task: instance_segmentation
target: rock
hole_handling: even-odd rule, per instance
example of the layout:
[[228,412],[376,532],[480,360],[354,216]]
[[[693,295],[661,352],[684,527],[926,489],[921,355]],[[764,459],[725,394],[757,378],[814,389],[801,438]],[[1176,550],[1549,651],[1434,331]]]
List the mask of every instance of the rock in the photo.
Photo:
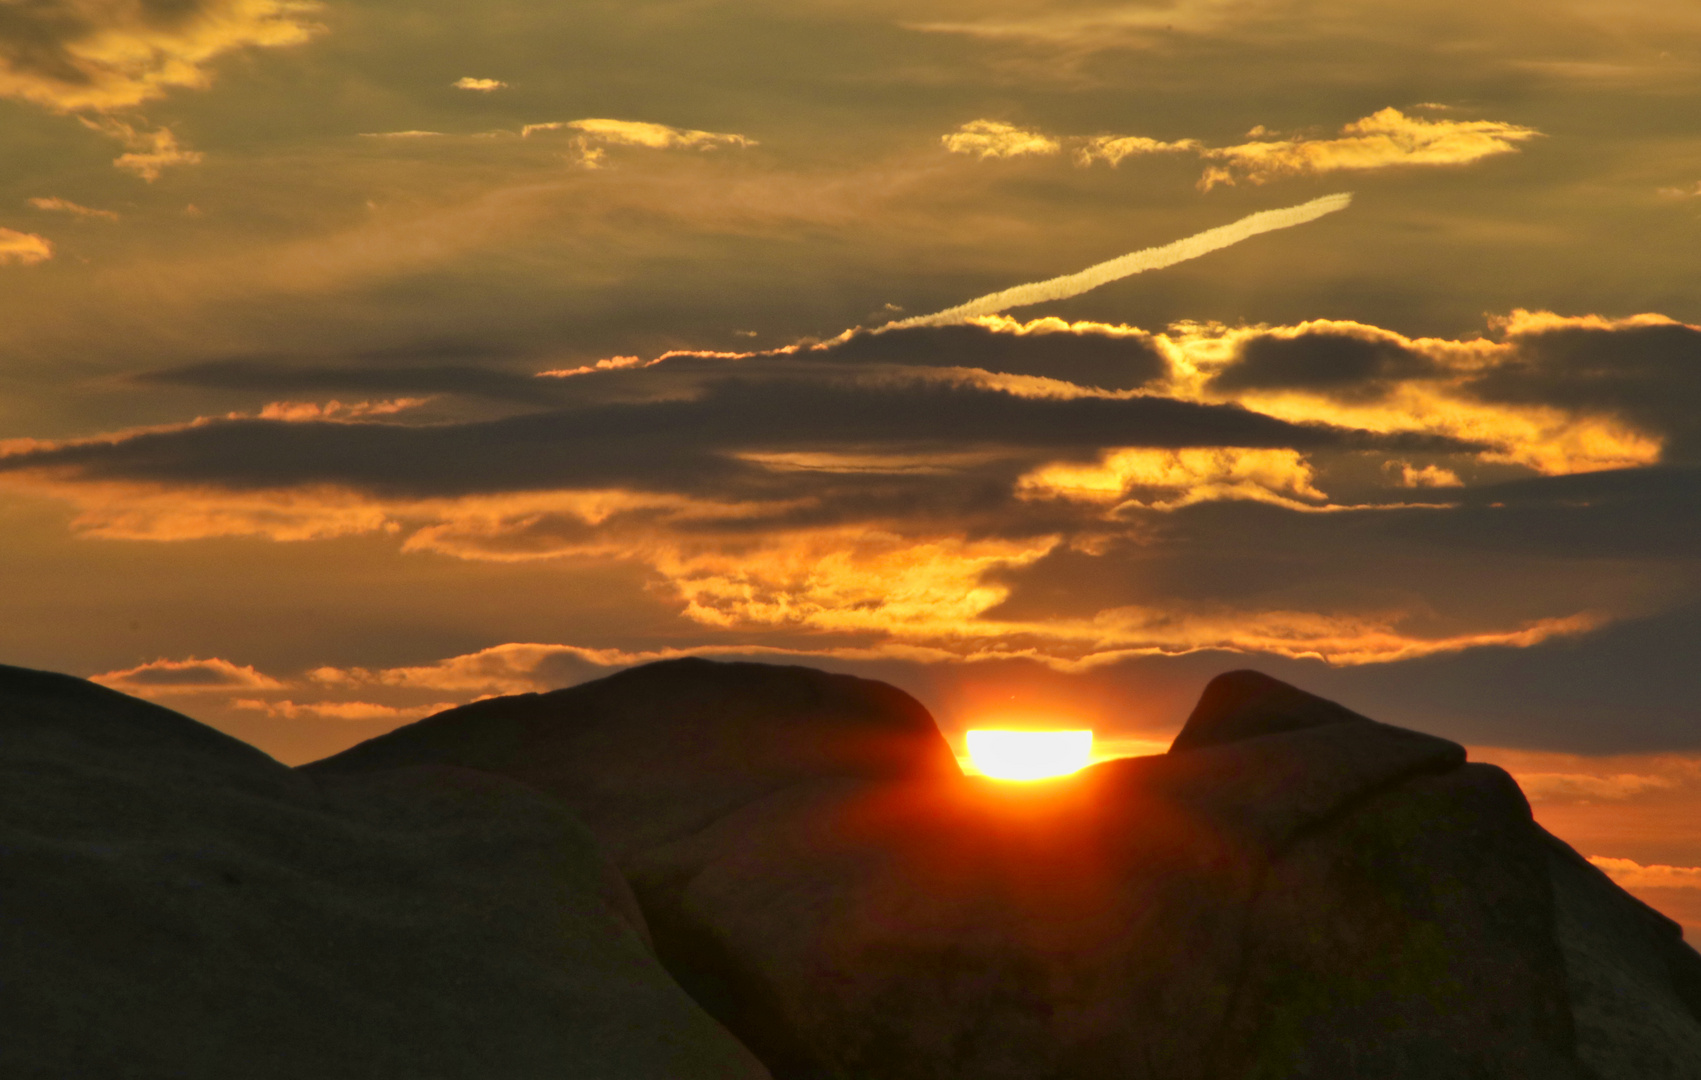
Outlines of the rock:
[[1212,679],[1202,693],[1201,698],[1171,746],[1172,753],[1209,746],[1223,745],[1254,737],[1277,734],[1342,723],[1364,724],[1372,721],[1333,702],[1315,696],[1256,671],[1243,669],[1225,673]]
[[0,668],[0,1076],[166,1078],[581,1078],[603,1080],[766,1077],[761,1065],[681,991],[655,961],[630,891],[585,830],[553,799],[494,775],[442,767],[351,777],[302,774],[180,715],[69,677]]
[[345,774],[425,763],[457,765],[507,775],[557,796],[588,824],[616,859],[699,830],[745,804],[801,781],[831,777],[882,779],[960,777],[954,755],[925,708],[908,695],[883,683],[803,668],[688,658],[652,664],[567,689],[487,700],[441,713],[302,768],[312,775]]
[[1023,785],[963,777],[923,707],[889,686],[803,669],[687,660],[635,669],[581,687],[457,708],[294,773],[181,717],[68,679],[22,674],[1,678],[5,903],[26,895],[25,918],[0,920],[1,1004],[25,1038],[0,1042],[0,1074],[415,1076],[761,1076],[760,1067],[655,969],[642,930],[675,980],[781,1080],[1269,1080],[1280,1078],[1701,1080],[1701,961],[1675,929],[1537,826],[1512,778],[1444,740],[1384,725],[1251,671],[1215,679],[1169,754],[1104,763],[1062,780]]
[[[1015,786],[954,775],[915,703],[857,681],[762,666],[697,663],[636,669],[594,684],[487,708],[500,720],[483,732],[479,711],[458,710],[309,768],[314,771],[440,762],[494,769],[536,785],[578,810],[616,850],[670,971],[784,1080],[1290,1077],[1696,1077],[1690,1041],[1701,1029],[1686,945],[1604,878],[1589,878],[1586,914],[1511,778],[1496,768],[1469,764],[1457,744],[1378,723],[1253,671],[1214,679],[1169,755],[1105,763],[1062,781]],[[709,748],[700,760],[664,751],[687,744]]]

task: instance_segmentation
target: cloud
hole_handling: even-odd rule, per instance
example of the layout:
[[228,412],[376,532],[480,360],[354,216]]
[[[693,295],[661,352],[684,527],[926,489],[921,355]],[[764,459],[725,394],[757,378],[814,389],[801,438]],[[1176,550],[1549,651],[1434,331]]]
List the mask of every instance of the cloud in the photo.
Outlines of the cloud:
[[286,685],[248,666],[242,666],[220,658],[199,659],[191,657],[182,661],[161,659],[134,667],[90,676],[91,680],[115,689],[144,696],[238,690],[249,691],[282,689]]
[[130,377],[139,384],[267,393],[299,394],[323,391],[405,396],[450,394],[525,404],[565,404],[566,396],[558,383],[531,375],[466,364],[384,364],[379,366],[353,358],[337,363],[302,364],[284,359],[232,358],[146,372]]
[[[1337,139],[1290,138],[1256,141],[1213,149],[1190,137],[1171,142],[1138,135],[1113,135],[1053,137],[990,120],[977,120],[941,138],[948,151],[987,158],[1059,154],[1067,144],[1074,147],[1074,163],[1085,168],[1101,160],[1115,167],[1130,156],[1192,152],[1218,164],[1207,167],[1197,186],[1202,190],[1243,181],[1259,185],[1283,177],[1345,171],[1365,171],[1398,166],[1467,164],[1489,156],[1517,152],[1519,144],[1541,134],[1534,129],[1499,121],[1430,120],[1408,116],[1392,107],[1344,125]],[[1268,134],[1261,125],[1248,132],[1254,137]],[[1683,194],[1676,189],[1661,189],[1665,193]]]
[[1390,461],[1383,466],[1386,471],[1398,470],[1400,486],[1408,488],[1452,488],[1464,486],[1458,474],[1452,470],[1433,464],[1415,467],[1408,461]]
[[1516,152],[1519,144],[1541,134],[1534,129],[1497,121],[1428,120],[1407,116],[1393,108],[1386,108],[1342,127],[1340,138],[1318,140],[1302,138],[1254,142],[1203,151],[1204,156],[1224,163],[1207,170],[1199,184],[1202,190],[1243,180],[1256,184],[1291,175],[1309,175],[1340,171],[1358,171],[1408,165],[1461,165],[1495,155]]
[[[341,536],[389,537],[400,550],[485,562],[577,561],[635,563],[688,623],[743,645],[861,649],[887,657],[1030,660],[1076,671],[1138,656],[1233,650],[1353,666],[1490,648],[1521,649],[1588,633],[1653,601],[1636,559],[1661,559],[1661,595],[1673,595],[1696,560],[1681,525],[1701,514],[1701,487],[1685,469],[1634,469],[1542,478],[1532,474],[1597,469],[1616,455],[1660,443],[1593,406],[1485,402],[1472,388],[1486,374],[1521,362],[1524,335],[1583,326],[1627,334],[1668,323],[1526,317],[1503,339],[1419,339],[1360,324],[1324,320],[1293,327],[1178,326],[1157,334],[1128,326],[986,317],[962,324],[854,331],[828,341],[753,352],[677,352],[584,365],[550,379],[410,359],[475,357],[479,350],[401,350],[381,363],[226,360],[146,375],[143,381],[250,391],[269,404],[254,411],[69,440],[15,440],[0,446],[0,485],[72,504],[77,534],[109,540],[184,541],[234,535],[298,542]],[[448,404],[415,418],[413,392],[511,401],[524,409],[496,417],[482,404],[467,419]],[[298,396],[316,386],[351,392],[335,401]],[[1471,581],[1494,576],[1493,604]]]
[[46,212],[66,213],[82,219],[92,218],[116,222],[120,217],[115,211],[90,208],[60,197],[31,197],[26,202],[34,208]]
[[406,140],[442,137],[442,132],[426,130],[402,130],[387,132],[362,132],[359,137],[366,138],[395,139],[402,139]]
[[1060,152],[1061,146],[1057,140],[1036,132],[1024,130],[1004,122],[981,119],[963,124],[958,131],[941,137],[941,143],[949,152],[979,156],[980,160],[1035,155],[1053,155]]
[[78,117],[84,125],[120,140],[130,149],[113,161],[114,167],[131,172],[150,183],[158,179],[167,167],[200,163],[204,156],[201,152],[186,149],[179,145],[173,132],[164,127],[152,131],[140,130],[128,123],[109,117],[94,119]]
[[1233,245],[1263,233],[1303,225],[1350,206],[1351,194],[1328,195],[1297,206],[1260,212],[1166,245],[1139,250],[1071,274],[1021,285],[969,301],[934,314],[895,321],[889,325],[894,328],[963,322],[970,317],[1000,313],[1010,308],[1069,298],[1136,274],[1175,265]]
[[396,723],[417,720],[457,706],[458,702],[441,702],[424,705],[400,707],[361,701],[325,701],[299,704],[291,700],[269,701],[254,699],[238,699],[231,702],[232,707],[239,710],[263,712],[269,717],[293,720],[306,717],[354,722],[390,721]]
[[486,93],[505,88],[509,85],[501,80],[489,78],[480,78],[467,76],[456,80],[451,86],[465,90]]
[[1064,10],[1037,11],[1032,4],[1016,4],[1016,13],[1000,13],[998,6],[970,5],[977,17],[971,20],[938,19],[903,23],[913,31],[960,35],[996,41],[1010,40],[1047,46],[1069,53],[1115,48],[1149,48],[1161,42],[1173,40],[1176,34],[1205,34],[1269,8],[1268,0],[1178,0],[1159,4],[1070,5]]
[[1168,142],[1141,136],[1119,136],[1107,135],[1089,138],[1077,149],[1076,160],[1079,165],[1089,166],[1095,161],[1103,160],[1115,168],[1124,158],[1159,153],[1170,153],[1199,151],[1202,144],[1192,138]]
[[1659,864],[1643,865],[1629,859],[1598,856],[1591,856],[1588,861],[1612,878],[1614,882],[1626,889],[1661,888],[1701,889],[1701,867],[1679,867]]
[[523,139],[544,133],[563,131],[577,132],[574,143],[578,153],[577,165],[591,169],[601,168],[607,154],[607,147],[620,146],[662,150],[677,149],[694,149],[706,152],[726,147],[746,148],[757,145],[757,141],[744,135],[678,128],[656,123],[603,118],[525,124],[519,133]]
[[[1695,330],[1654,315],[1619,321],[1520,312],[1493,323],[1503,340],[1414,339],[1377,327],[1345,321],[1318,320],[1290,327],[1181,326],[1168,337],[1176,377],[1168,392],[1187,399],[1229,401],[1296,422],[1324,422],[1382,432],[1426,432],[1490,445],[1482,461],[1513,463],[1552,475],[1651,465],[1696,427],[1681,402],[1701,400],[1690,369],[1660,360],[1674,349],[1680,356],[1695,338]],[[1580,332],[1600,354],[1593,362],[1603,371],[1615,345],[1634,350],[1650,331],[1663,336],[1641,365],[1632,364],[1587,392],[1581,383],[1592,382],[1575,367],[1542,359],[1543,344]],[[1652,400],[1655,385],[1664,387],[1665,398]]]
[[37,265],[53,258],[53,244],[41,236],[0,227],[0,266],[13,265]]
[[0,18],[0,96],[16,98],[57,111],[106,111],[133,107],[179,87],[203,88],[212,82],[211,62],[225,53],[247,47],[275,47],[302,43],[322,28],[306,20],[319,5],[291,0],[186,0],[176,3],[110,2],[106,0],[38,0],[34,3],[5,5]]
[[1137,448],[1110,451],[1093,465],[1052,464],[1021,477],[1017,491],[1030,498],[1057,497],[1167,510],[1216,499],[1244,499],[1303,509],[1327,502],[1327,495],[1315,487],[1315,470],[1294,450],[1222,448],[1159,450]]
[[1165,377],[1169,364],[1151,335],[1137,329],[1087,322],[1069,323],[1053,317],[1025,322],[993,316],[957,324],[900,326],[852,333],[808,350],[808,360],[864,366],[883,364],[909,368],[957,368],[1052,380],[1098,390],[1132,390]]
[[1437,362],[1396,336],[1353,327],[1319,327],[1298,333],[1280,331],[1248,337],[1240,341],[1235,362],[1217,372],[1207,384],[1220,394],[1248,390],[1317,390],[1354,398],[1375,398],[1406,381],[1434,376],[1440,370]]
[[1520,772],[1513,775],[1531,802],[1552,800],[1575,801],[1590,801],[1597,800],[1622,801],[1653,791],[1670,789],[1676,782],[1666,777],[1620,773],[1606,776],[1581,773]]
[[1464,384],[1467,392],[1486,402],[1527,405],[1538,403],[1568,408],[1611,413],[1670,436],[1672,460],[1701,461],[1701,328],[1652,313],[1616,319],[1593,316],[1573,317],[1519,310],[1496,322],[1506,343],[1495,364],[1485,366]]

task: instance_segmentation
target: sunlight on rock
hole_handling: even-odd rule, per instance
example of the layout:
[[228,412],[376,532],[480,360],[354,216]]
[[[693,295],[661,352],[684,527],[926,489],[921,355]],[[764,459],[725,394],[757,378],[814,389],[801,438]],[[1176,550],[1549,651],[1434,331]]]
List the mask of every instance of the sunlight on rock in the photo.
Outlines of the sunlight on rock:
[[1034,780],[1066,775],[1076,771],[1088,764],[1092,754],[1093,732],[1089,730],[1052,731],[970,730],[965,738],[974,770],[990,778],[1008,780]]

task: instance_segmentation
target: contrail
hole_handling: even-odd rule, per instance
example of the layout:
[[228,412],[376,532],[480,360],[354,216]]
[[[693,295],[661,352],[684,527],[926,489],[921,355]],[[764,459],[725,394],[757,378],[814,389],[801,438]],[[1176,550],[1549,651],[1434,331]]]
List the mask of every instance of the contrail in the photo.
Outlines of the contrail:
[[1009,308],[1072,297],[1125,277],[1187,261],[1240,242],[1259,234],[1303,224],[1348,207],[1353,197],[1350,192],[1324,196],[1301,205],[1256,213],[1227,225],[1217,227],[1173,243],[1133,252],[1074,273],[993,293],[930,315],[918,316],[886,324],[883,329],[952,324],[977,316],[999,313]]

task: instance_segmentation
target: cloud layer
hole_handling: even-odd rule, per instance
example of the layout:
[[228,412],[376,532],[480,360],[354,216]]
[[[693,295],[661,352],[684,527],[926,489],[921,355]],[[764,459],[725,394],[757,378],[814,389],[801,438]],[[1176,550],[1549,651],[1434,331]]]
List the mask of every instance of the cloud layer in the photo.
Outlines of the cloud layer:
[[160,97],[173,88],[203,88],[212,81],[211,63],[219,56],[246,47],[274,47],[304,42],[319,28],[310,20],[319,5],[295,0],[189,0],[185,3],[150,3],[143,0],[44,0],[27,4],[7,4],[0,11],[0,96],[17,98],[57,111],[107,111],[135,106]]
[[1304,134],[1275,139],[1261,126],[1252,131],[1253,141],[1214,148],[1192,138],[1167,141],[1139,135],[1099,135],[1087,137],[1057,137],[994,120],[978,119],[941,138],[947,151],[986,159],[1057,155],[1072,145],[1076,164],[1085,168],[1102,161],[1115,168],[1128,158],[1159,154],[1194,153],[1209,163],[1197,183],[1200,190],[1244,182],[1259,185],[1285,177],[1349,171],[1360,172],[1406,166],[1458,166],[1517,151],[1523,143],[1541,134],[1533,128],[1501,121],[1434,119],[1410,116],[1391,106],[1343,126],[1335,138],[1319,138]]
[[[551,559],[639,562],[692,623],[726,632],[824,635],[832,647],[949,659],[1028,656],[1076,670],[1140,654],[1226,648],[1354,666],[1489,647],[1520,648],[1595,631],[1652,596],[1633,573],[1603,592],[1579,554],[1634,559],[1677,550],[1654,525],[1701,499],[1693,469],[1651,469],[1690,421],[1682,411],[1638,412],[1642,396],[1569,395],[1571,372],[1592,373],[1651,331],[1686,343],[1698,330],[1650,316],[1618,321],[1520,313],[1498,322],[1498,338],[1414,339],[1362,324],[1320,321],[1289,327],[1180,327],[1161,334],[1117,325],[1003,319],[850,333],[824,343],[748,353],[677,352],[525,376],[458,365],[339,368],[237,359],[157,372],[149,381],[267,393],[339,389],[393,395],[357,402],[276,399],[253,411],[68,441],[16,440],[0,448],[0,484],[72,502],[79,533],[110,540],[183,541],[241,535],[288,541],[393,535],[404,551],[501,564]],[[1488,608],[1466,583],[1497,536],[1524,554]],[[424,393],[519,407],[495,418],[414,420]],[[1691,557],[1665,568],[1665,587],[1689,588]]]

